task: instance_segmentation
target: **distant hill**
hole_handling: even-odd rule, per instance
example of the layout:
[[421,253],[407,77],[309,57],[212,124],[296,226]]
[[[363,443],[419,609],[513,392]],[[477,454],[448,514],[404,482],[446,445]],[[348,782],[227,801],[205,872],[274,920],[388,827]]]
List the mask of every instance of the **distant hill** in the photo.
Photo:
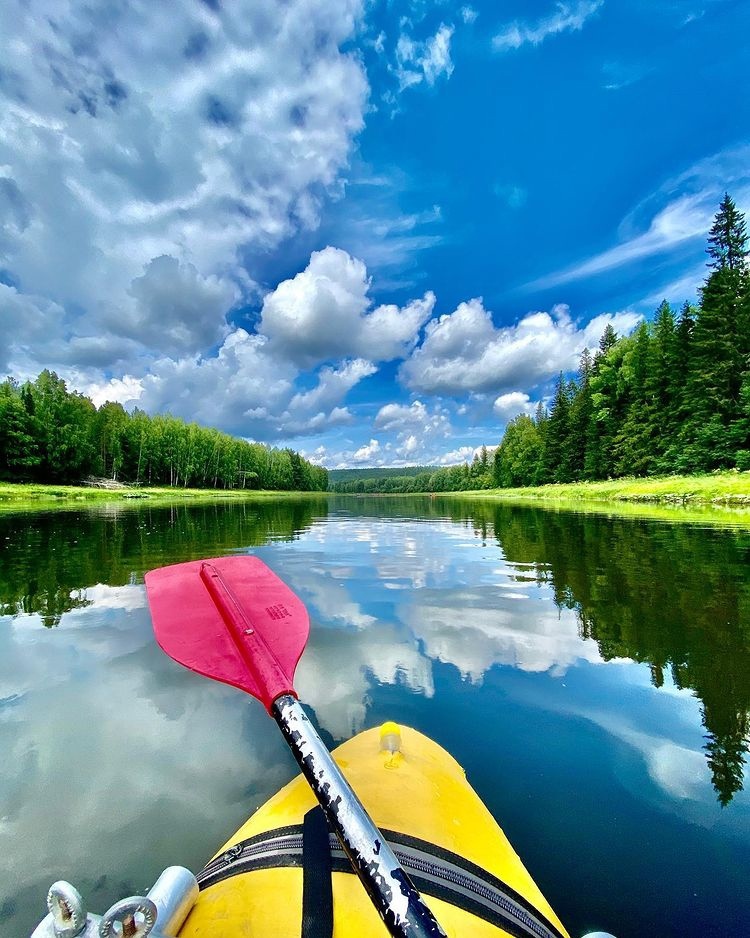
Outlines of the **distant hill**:
[[389,468],[381,468],[377,467],[369,468],[343,469],[328,469],[328,476],[329,484],[342,482],[357,481],[395,476],[401,477],[406,476],[415,476],[421,473],[434,471],[436,467],[412,466],[411,467]]

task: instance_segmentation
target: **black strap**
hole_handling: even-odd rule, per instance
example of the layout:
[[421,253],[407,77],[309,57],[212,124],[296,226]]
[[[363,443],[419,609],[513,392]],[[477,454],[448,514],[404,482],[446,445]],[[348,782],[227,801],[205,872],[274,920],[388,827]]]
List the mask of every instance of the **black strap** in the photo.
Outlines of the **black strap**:
[[329,829],[323,810],[318,806],[309,811],[304,817],[302,858],[303,872],[303,889],[301,938],[332,938],[333,923],[332,865],[329,841]]

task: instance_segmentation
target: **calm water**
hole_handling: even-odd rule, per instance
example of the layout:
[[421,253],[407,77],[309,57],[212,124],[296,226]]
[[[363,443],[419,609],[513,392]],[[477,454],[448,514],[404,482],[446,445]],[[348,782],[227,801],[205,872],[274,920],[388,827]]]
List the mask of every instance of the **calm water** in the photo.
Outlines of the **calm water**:
[[466,502],[320,499],[316,500],[125,508],[0,515],[0,935],[23,936],[43,914],[46,889],[58,877],[70,878],[99,913],[121,896],[146,889],[163,867],[174,862],[197,869],[244,818],[295,772],[292,760],[261,706],[240,693],[182,670],[158,650],[152,638],[142,574],[154,566],[235,551],[257,553],[304,599],[311,614],[311,639],[298,671],[297,687],[331,744],[388,718],[422,729],[454,754],[574,936],[597,926],[619,936],[730,936],[750,933],[750,796],[742,789],[750,706],[750,532]]

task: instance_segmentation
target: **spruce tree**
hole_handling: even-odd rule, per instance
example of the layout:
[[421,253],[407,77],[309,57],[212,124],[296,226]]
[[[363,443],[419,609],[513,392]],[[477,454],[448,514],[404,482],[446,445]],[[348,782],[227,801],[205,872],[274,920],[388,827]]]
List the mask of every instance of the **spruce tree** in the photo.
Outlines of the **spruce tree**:
[[730,195],[726,192],[709,233],[707,252],[711,259],[707,265],[716,271],[725,270],[745,272],[747,267],[747,234],[744,216],[738,209]]
[[578,382],[573,391],[569,419],[569,435],[568,446],[570,471],[573,480],[579,481],[585,477],[587,439],[592,412],[592,399],[590,381],[593,364],[588,348],[584,348],[580,360]]
[[549,417],[546,423],[544,438],[544,453],[543,462],[546,476],[550,482],[566,482],[571,481],[572,474],[570,464],[569,435],[569,421],[571,402],[571,389],[562,372],[558,378]]
[[693,332],[690,385],[692,413],[688,435],[689,444],[699,468],[710,469],[734,465],[734,457],[727,430],[738,417],[740,390],[747,364],[749,338],[747,317],[748,303],[747,238],[744,217],[737,209],[732,199],[726,194],[711,229],[707,251],[710,257],[709,266],[712,270],[701,291],[701,302]]

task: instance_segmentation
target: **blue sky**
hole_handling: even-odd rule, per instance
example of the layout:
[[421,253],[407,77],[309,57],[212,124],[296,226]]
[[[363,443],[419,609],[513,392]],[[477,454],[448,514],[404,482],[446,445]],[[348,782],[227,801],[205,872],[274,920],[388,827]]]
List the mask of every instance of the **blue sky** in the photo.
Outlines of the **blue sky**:
[[594,346],[608,321],[625,333],[667,297],[676,307],[693,298],[705,274],[705,235],[725,189],[745,212],[750,206],[750,101],[746,46],[750,7],[734,0],[587,0],[453,3],[448,0],[260,0],[245,3],[197,0],[170,5],[9,0],[0,49],[0,370],[25,379],[47,366],[99,402],[112,398],[153,412],[167,411],[253,439],[294,446],[326,466],[445,464],[470,458],[475,446],[496,444],[508,419],[548,398],[558,371],[574,371],[581,348]]

